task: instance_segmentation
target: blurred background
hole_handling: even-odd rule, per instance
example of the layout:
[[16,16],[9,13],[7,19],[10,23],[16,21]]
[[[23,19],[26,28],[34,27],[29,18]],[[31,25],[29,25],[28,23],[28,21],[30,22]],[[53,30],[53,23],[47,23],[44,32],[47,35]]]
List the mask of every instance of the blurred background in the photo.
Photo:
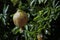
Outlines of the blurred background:
[[[60,0],[0,0],[0,40],[39,40],[37,38],[37,34],[42,35],[42,40],[60,40]],[[19,28],[18,28],[14,25],[13,21],[12,17],[13,19],[13,16],[17,10],[18,9],[23,10],[25,13],[26,11],[26,13],[28,16],[28,22],[24,27],[24,32],[22,33],[20,33]]]

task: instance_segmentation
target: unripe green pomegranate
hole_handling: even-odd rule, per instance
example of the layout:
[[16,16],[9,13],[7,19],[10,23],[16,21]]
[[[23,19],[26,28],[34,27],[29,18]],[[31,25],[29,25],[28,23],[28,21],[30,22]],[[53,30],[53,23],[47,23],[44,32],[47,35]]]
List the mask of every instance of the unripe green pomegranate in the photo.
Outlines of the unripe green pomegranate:
[[26,24],[28,20],[28,16],[27,15],[24,11],[18,10],[17,11],[13,16],[13,21],[15,25],[23,29],[24,25]]

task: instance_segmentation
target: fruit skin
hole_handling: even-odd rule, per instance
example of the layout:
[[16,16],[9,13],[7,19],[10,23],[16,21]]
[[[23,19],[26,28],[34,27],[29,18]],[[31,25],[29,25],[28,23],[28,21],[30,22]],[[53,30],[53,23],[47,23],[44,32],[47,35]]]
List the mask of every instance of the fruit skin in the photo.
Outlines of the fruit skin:
[[42,40],[42,38],[40,34],[38,34],[37,37],[38,40]]
[[26,24],[28,20],[28,16],[27,15],[24,11],[18,10],[17,11],[13,16],[13,21],[15,25],[21,28],[23,28],[25,24]]

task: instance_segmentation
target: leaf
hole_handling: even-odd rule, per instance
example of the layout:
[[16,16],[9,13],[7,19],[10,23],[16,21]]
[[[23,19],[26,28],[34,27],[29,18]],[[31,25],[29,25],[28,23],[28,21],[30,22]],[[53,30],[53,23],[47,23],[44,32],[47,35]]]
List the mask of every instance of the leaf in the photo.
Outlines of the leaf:
[[28,25],[27,26],[26,24],[25,29],[28,30]]
[[42,9],[40,12],[39,10],[39,15],[42,15],[43,11]]
[[56,8],[60,8],[60,4],[59,6],[56,6]]
[[[45,0],[38,0],[39,4],[43,3],[44,1]],[[47,0],[45,2],[46,3]]]
[[47,1],[48,0],[44,0],[44,5]]
[[35,21],[39,19],[40,17],[41,16],[36,16],[33,20]]
[[4,5],[3,12],[5,15],[7,13],[9,6],[10,5],[5,6],[7,5]]
[[13,34],[17,34],[19,31],[20,30],[19,27],[16,27],[12,29]]
[[59,4],[59,0],[55,5],[55,7]]
[[55,6],[55,4],[56,0],[53,0],[52,5],[54,8]]
[[7,13],[9,6],[8,4],[7,7],[5,3],[3,9],[3,18],[2,18],[4,25],[6,25]]
[[41,0],[38,0],[39,4],[41,4]]
[[45,17],[44,20],[48,20],[48,17]]
[[15,7],[16,3],[17,5],[18,0],[11,0],[11,1]]
[[0,20],[2,18],[3,14],[0,14]]
[[31,1],[30,6],[32,6],[35,1],[36,0],[32,0],[32,3]]
[[45,0],[41,0],[42,4],[44,1]]

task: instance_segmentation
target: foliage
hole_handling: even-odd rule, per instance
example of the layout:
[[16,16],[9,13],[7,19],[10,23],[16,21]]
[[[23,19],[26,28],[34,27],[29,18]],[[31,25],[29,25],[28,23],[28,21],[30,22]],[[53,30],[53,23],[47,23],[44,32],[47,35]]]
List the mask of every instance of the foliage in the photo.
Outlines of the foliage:
[[[51,27],[50,23],[52,22],[52,20],[56,20],[60,14],[59,13],[60,13],[60,5],[59,4],[60,1],[58,1],[56,2],[56,0],[27,0],[25,1],[25,0],[10,0],[12,2],[13,5],[13,7],[16,7],[16,8],[14,8],[15,10],[13,10],[11,9],[9,10],[10,5],[6,5],[5,3],[3,8],[3,12],[0,13],[0,21],[1,23],[0,23],[1,25],[0,25],[1,27],[0,27],[0,34],[2,34],[0,38],[1,40],[9,40],[9,36],[11,36],[12,35],[13,38],[12,38],[12,40],[16,40],[17,39],[18,40],[17,36],[20,34],[21,34],[19,30],[21,30],[13,24],[12,18],[14,13],[17,12],[15,10],[19,9],[25,11],[27,13],[28,16],[28,19],[29,19],[27,24],[25,25],[24,32],[22,33],[24,35],[23,37],[25,37],[25,40],[37,40],[37,36],[38,34],[42,34],[43,37],[42,30],[44,30],[44,33],[48,35],[51,35],[51,29],[50,29]],[[10,10],[12,10],[11,12]],[[15,12],[13,12],[13,11],[15,11]],[[17,7],[17,6],[19,6]],[[12,13],[10,14],[10,13]],[[9,20],[11,20],[9,21]],[[2,37],[4,37],[2,38]],[[3,34],[2,34],[3,33]],[[47,37],[48,38],[48,37]],[[2,38],[2,39],[1,38]],[[4,38],[4,39],[3,38]],[[11,40],[11,39],[10,40]]]

